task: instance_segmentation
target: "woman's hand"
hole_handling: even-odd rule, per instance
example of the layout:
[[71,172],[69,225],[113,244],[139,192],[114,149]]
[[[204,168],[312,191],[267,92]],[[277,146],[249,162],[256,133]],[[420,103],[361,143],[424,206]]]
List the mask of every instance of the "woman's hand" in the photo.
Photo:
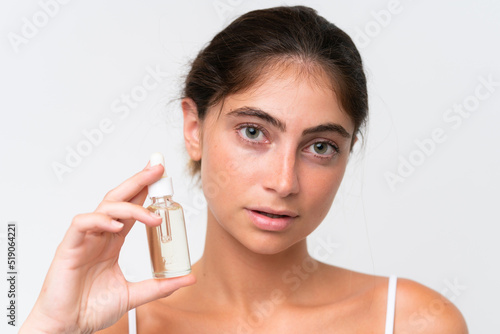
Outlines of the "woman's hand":
[[164,168],[160,165],[148,167],[138,173],[108,193],[98,207],[93,213],[81,214],[76,216],[58,248],[43,285],[37,302],[21,329],[19,333],[91,333],[109,326],[119,320],[128,310],[153,300],[167,296],[179,288],[196,283],[193,275],[168,279],[152,279],[132,284],[126,280],[118,265],[119,252],[128,233],[136,220],[150,226],[158,226],[161,222],[161,218],[151,213],[142,206],[147,195],[147,186],[160,179]]

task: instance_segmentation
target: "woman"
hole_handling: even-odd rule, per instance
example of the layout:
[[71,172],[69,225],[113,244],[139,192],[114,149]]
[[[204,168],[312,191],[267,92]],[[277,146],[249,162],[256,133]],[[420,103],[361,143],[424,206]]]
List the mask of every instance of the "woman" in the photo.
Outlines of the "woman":
[[325,264],[311,257],[307,251],[306,238],[322,221],[328,212],[342,180],[349,156],[366,119],[368,106],[366,84],[360,55],[349,37],[310,8],[299,6],[254,11],[241,16],[215,37],[197,56],[187,77],[182,103],[185,142],[193,175],[199,175],[207,203],[207,232],[204,254],[192,269],[192,274],[178,278],[127,283],[118,265],[118,254],[128,232],[136,220],[153,227],[161,221],[142,207],[148,185],[159,179],[163,171],[162,166],[148,167],[107,194],[95,212],[76,216],[55,255],[39,298],[20,332],[89,333],[104,329],[101,333],[289,333],[467,333],[465,322],[458,309],[438,293],[410,280],[389,280],[385,277],[364,274]]

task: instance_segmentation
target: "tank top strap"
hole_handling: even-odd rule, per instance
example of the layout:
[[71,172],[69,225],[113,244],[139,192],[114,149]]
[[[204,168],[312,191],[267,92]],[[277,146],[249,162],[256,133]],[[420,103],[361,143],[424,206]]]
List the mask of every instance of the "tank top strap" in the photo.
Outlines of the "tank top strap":
[[386,319],[385,334],[393,334],[394,325],[395,309],[396,294],[397,284],[397,276],[391,275],[389,278],[387,304]]
[[128,311],[128,333],[131,334],[137,334],[136,321],[136,309],[134,308]]

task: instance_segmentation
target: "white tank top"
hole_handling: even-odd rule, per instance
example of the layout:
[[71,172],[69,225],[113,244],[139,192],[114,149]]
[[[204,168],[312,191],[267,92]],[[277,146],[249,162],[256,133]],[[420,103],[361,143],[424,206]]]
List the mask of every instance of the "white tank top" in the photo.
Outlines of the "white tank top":
[[[385,330],[385,334],[393,334],[395,310],[396,291],[397,285],[397,277],[392,274],[389,278],[388,292],[387,305],[386,317]],[[135,308],[128,311],[129,334],[137,334],[136,317],[136,310]]]

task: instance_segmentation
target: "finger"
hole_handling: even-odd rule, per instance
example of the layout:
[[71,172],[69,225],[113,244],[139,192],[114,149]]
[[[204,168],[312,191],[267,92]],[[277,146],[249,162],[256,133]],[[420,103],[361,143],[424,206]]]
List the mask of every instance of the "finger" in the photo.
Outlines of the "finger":
[[100,233],[104,232],[117,233],[123,229],[124,223],[115,220],[109,216],[101,213],[88,213],[86,214],[80,214],[75,216],[62,242],[64,243],[70,248],[79,246],[83,241],[88,232],[95,233]]
[[125,227],[120,232],[121,235],[125,237],[129,232],[133,226],[136,220],[142,222],[146,225],[151,226],[158,226],[162,222],[162,218],[156,214],[139,205],[127,202],[113,202],[103,201],[96,211],[97,212],[103,213],[108,215],[115,219],[119,219],[121,222],[125,223]]
[[178,289],[196,283],[196,279],[193,273],[185,276],[165,279],[151,279],[134,283],[128,283],[129,287],[129,309],[134,308],[151,301],[168,296]]
[[144,187],[140,192],[131,199],[130,200],[129,202],[132,203],[139,205],[144,205],[145,200],[148,195],[148,188],[146,187]]
[[133,222],[137,220],[142,222],[150,226],[158,226],[161,222],[161,217],[154,213],[139,205],[127,202],[110,202],[106,201],[102,202],[96,212],[105,214],[111,216],[114,220],[119,220],[124,223]]
[[127,202],[138,194],[146,187],[151,184],[160,179],[163,173],[164,169],[162,165],[157,165],[153,166],[148,166],[142,171],[136,174],[130,178],[125,181],[117,187],[108,192],[104,198],[104,200],[111,201],[123,202]]

